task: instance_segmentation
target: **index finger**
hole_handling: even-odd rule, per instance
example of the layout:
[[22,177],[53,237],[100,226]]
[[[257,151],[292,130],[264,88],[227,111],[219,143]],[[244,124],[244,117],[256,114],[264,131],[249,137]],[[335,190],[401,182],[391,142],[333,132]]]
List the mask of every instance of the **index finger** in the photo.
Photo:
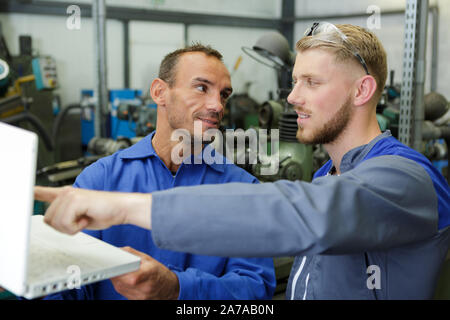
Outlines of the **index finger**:
[[35,186],[34,189],[34,199],[39,201],[50,202],[54,201],[57,196],[61,193],[61,187],[51,187]]

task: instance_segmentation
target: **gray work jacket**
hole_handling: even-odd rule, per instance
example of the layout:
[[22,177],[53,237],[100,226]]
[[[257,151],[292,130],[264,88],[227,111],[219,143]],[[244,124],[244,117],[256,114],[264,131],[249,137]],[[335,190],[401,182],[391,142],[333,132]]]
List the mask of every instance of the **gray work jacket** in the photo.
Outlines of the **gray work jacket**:
[[427,159],[415,151],[401,144],[386,131],[368,144],[349,151],[342,159],[340,176],[326,175],[332,164],[328,163],[320,169],[311,183],[284,181],[254,185],[236,183],[177,188],[153,194],[152,213],[153,240],[156,244],[165,249],[191,252],[198,254],[232,256],[296,256],[286,292],[287,299],[421,299],[433,297],[436,281],[450,244],[450,206],[449,185]]

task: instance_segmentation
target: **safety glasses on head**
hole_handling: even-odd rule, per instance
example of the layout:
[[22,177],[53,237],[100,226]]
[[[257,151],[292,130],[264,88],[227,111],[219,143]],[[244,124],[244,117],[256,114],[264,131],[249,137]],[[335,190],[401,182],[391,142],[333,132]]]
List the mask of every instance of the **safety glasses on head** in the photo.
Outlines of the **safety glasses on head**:
[[336,37],[337,35],[341,41],[345,44],[347,49],[351,51],[352,53],[358,60],[364,69],[367,75],[370,75],[368,68],[364,59],[363,58],[348,40],[347,36],[336,26],[334,24],[327,22],[314,22],[311,27],[307,28],[303,36],[320,36],[320,39],[327,42],[336,43]]

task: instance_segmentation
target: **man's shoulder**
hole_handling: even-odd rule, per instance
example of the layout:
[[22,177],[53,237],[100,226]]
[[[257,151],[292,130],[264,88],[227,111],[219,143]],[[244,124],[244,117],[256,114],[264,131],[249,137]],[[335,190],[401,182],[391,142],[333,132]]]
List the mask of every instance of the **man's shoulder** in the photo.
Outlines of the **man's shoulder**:
[[120,150],[111,155],[105,156],[97,160],[88,166],[83,170],[83,172],[87,170],[90,171],[96,171],[102,169],[106,169],[112,167],[114,167],[119,162],[123,162],[121,158],[120,159],[120,154],[122,150]]
[[[207,149],[206,153],[211,155],[205,158],[205,150],[203,156],[203,162],[206,166],[206,163],[210,163],[208,166],[220,176],[220,183],[231,182],[238,182],[259,183],[258,179],[250,173],[241,167],[237,165],[231,160],[225,156],[221,153],[212,148],[211,150]],[[207,148],[211,148],[208,145]]]
[[366,160],[380,156],[397,156],[405,158],[413,161],[417,163],[423,167],[428,172],[432,171],[433,175],[436,173],[433,165],[428,158],[419,152],[413,149],[402,143],[393,137],[388,137],[383,139],[382,139],[377,143],[374,146],[367,155],[364,160]]
[[77,186],[89,188],[102,189],[108,185],[107,181],[114,181],[118,179],[122,176],[130,176],[135,172],[141,172],[142,166],[138,164],[142,161],[130,161],[122,158],[121,155],[124,150],[120,150],[111,155],[106,156],[99,159],[85,168],[83,170],[78,176],[75,182],[76,187]]
[[228,160],[228,162],[224,162],[223,164],[215,164],[221,166],[223,170],[224,171],[220,173],[222,178],[226,181],[224,182],[232,181],[237,182],[241,182],[258,183],[258,179],[254,176],[244,169],[235,164],[234,164]]
[[394,137],[390,136],[379,140],[372,148],[367,154],[366,159],[380,155],[393,155],[406,156],[409,158],[426,158],[421,154],[415,150],[402,143]]

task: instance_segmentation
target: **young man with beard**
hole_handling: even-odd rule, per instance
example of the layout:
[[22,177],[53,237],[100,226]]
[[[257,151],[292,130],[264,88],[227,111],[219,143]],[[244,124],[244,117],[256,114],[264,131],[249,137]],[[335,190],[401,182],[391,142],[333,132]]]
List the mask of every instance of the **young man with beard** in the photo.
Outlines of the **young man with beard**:
[[[211,47],[198,44],[171,52],[161,62],[159,77],[153,80],[150,90],[151,95],[157,106],[157,117],[156,130],[133,146],[101,159],[84,170],[76,179],[74,187],[94,190],[147,193],[182,186],[233,182],[258,183],[257,179],[235,165],[199,162],[194,161],[193,148],[195,138],[200,144],[200,152],[212,153],[210,145],[202,148],[202,133],[209,128],[218,128],[223,115],[226,102],[232,91],[230,75],[222,60],[222,55]],[[210,299],[271,299],[275,288],[275,276],[272,258],[233,258],[197,255],[158,249],[153,242],[151,231],[131,225],[124,225],[87,233],[141,257],[142,261],[138,271],[87,286],[47,297],[49,299]],[[184,143],[188,154],[171,155],[173,148],[181,143],[171,138],[179,130],[182,134]],[[215,207],[209,206],[208,210],[215,211]],[[199,129],[194,131],[194,122]]]
[[[95,228],[124,223],[132,223],[153,230],[153,241],[162,248],[205,254],[253,256],[296,256],[286,293],[287,299],[432,299],[441,267],[450,246],[450,192],[447,182],[424,156],[399,142],[388,131],[381,133],[376,118],[376,105],[385,84],[387,72],[386,53],[374,34],[358,26],[314,23],[296,45],[297,55],[292,75],[294,84],[288,99],[298,114],[298,138],[302,143],[322,143],[332,159],[315,173],[312,183],[283,181],[258,185],[232,184],[171,189],[149,195],[77,192],[71,189],[35,189],[35,197],[53,202],[46,215],[46,221],[57,229],[70,233],[86,228]],[[63,221],[63,207],[69,203],[72,207],[67,221]],[[129,206],[120,206],[116,199],[127,199]],[[79,205],[75,199],[83,199],[89,206]],[[117,207],[107,202],[114,198]],[[106,204],[109,210],[100,210]]]

